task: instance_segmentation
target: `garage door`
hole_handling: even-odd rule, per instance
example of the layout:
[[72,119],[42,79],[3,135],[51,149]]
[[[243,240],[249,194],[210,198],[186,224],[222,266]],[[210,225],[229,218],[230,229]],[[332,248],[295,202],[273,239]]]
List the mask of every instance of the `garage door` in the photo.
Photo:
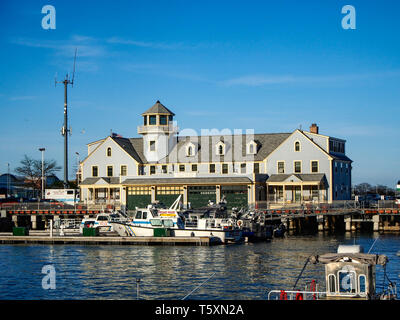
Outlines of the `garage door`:
[[221,186],[221,199],[224,195],[227,202],[227,207],[228,209],[232,209],[234,207],[238,208],[245,207],[248,205],[248,191],[247,185],[241,185],[237,186]]
[[196,208],[206,206],[208,205],[209,200],[213,201],[215,204],[216,200],[216,187],[214,186],[189,186],[188,189],[188,202],[190,202],[192,208]]
[[135,210],[136,207],[142,208],[146,208],[149,203],[150,205],[151,201],[151,191],[150,187],[128,187],[127,190],[127,200],[126,202],[128,210]]

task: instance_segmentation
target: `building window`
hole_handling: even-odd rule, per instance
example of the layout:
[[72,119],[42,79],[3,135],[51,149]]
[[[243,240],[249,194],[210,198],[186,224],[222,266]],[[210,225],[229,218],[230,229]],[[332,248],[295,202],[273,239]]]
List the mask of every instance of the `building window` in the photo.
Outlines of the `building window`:
[[179,172],[185,172],[185,166],[186,165],[183,164],[179,165]]
[[144,119],[144,124],[146,127],[147,123],[147,117],[145,114]]
[[93,166],[92,169],[92,176],[94,177],[98,177],[98,167],[97,166]]
[[216,151],[217,155],[224,155],[225,153],[225,146],[223,142],[221,140],[216,146]]
[[298,152],[300,151],[300,143],[301,142],[297,141],[295,143],[295,151]]
[[192,146],[189,146],[187,150],[187,156],[192,156],[193,154],[193,150]]
[[197,172],[197,164],[192,164],[192,166],[191,167],[193,172]]
[[259,163],[254,163],[254,173],[257,174],[259,173]]
[[150,187],[128,187],[127,190],[128,195],[151,195],[151,191]]
[[211,173],[215,173],[215,164],[210,164],[209,167],[209,172]]
[[257,144],[253,141],[251,141],[251,142],[247,144],[247,153],[250,154],[256,154],[257,152]]
[[150,166],[150,175],[154,175],[156,172],[156,166]]
[[108,147],[107,150],[107,156],[110,157],[111,157],[111,147]]
[[150,141],[150,151],[155,151],[156,150],[155,145],[156,142],[154,141]]
[[311,161],[311,172],[314,173],[318,173],[319,170],[318,165],[318,161]]
[[121,165],[121,176],[126,176],[127,174],[127,166],[125,165]]
[[107,175],[108,177],[112,177],[113,175],[113,166],[107,166]]
[[167,165],[162,165],[162,173],[166,174],[167,172]]
[[157,195],[176,195],[183,194],[184,190],[183,187],[169,186],[165,187],[161,186],[159,187],[157,187]]
[[222,174],[228,174],[228,164],[222,164]]
[[284,174],[285,172],[284,167],[284,163],[285,165],[284,161],[279,161],[278,164],[278,174]]
[[301,161],[295,161],[294,164],[294,172],[297,173],[301,173]]
[[156,125],[156,115],[150,115],[149,118],[149,124],[152,125]]
[[161,122],[158,124],[163,125],[167,125],[167,116],[165,115],[160,115],[159,121]]
[[244,174],[246,173],[246,163],[242,163],[240,166],[240,170],[242,170],[240,172]]

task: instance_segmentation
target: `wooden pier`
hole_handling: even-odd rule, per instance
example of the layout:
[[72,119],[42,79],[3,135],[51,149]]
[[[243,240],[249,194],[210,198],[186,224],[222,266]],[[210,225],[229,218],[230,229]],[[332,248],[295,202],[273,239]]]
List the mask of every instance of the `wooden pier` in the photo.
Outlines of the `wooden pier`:
[[23,236],[1,235],[0,233],[0,244],[63,244],[86,245],[151,245],[172,246],[176,246],[180,245],[185,246],[208,246],[221,244],[218,238],[212,237],[122,237],[98,236],[94,237],[74,236],[41,236],[33,235]]
[[[331,203],[306,204],[272,209],[268,207],[264,209],[256,206],[255,211],[262,217],[261,222],[257,222],[260,226],[267,225],[285,224],[287,229],[297,232],[310,231],[357,231],[366,229],[368,230],[382,232],[400,232],[400,208],[397,204],[391,207],[369,208],[362,208],[354,201],[337,202]],[[80,209],[44,208],[38,208],[32,205],[28,208],[23,205],[10,208],[1,207],[1,217],[0,225],[3,224],[4,228],[0,228],[4,232],[10,225],[17,226],[23,226],[33,230],[45,230],[49,228],[49,221],[53,219],[53,223],[60,219],[74,219],[78,220],[96,216],[101,210]],[[257,231],[259,226],[256,226]]]

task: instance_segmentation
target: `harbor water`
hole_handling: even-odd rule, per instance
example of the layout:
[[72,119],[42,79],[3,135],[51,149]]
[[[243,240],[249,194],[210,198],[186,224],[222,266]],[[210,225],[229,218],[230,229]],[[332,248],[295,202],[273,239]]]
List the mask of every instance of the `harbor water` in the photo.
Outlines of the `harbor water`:
[[[261,300],[266,299],[269,290],[278,289],[291,289],[306,260],[309,255],[336,252],[339,244],[361,244],[366,253],[373,244],[378,234],[340,235],[321,234],[302,236],[290,236],[280,239],[274,239],[270,242],[252,243],[207,247],[169,246],[110,246],[44,245],[0,245],[0,300],[13,299],[123,299],[178,300],[183,298],[194,289],[204,282],[202,286],[193,292],[187,299],[224,300]],[[400,236],[396,234],[379,235],[379,237],[370,252],[388,255],[387,276],[400,287],[400,257],[396,255],[400,248]],[[309,264],[297,286],[302,289],[314,279],[319,285],[318,289],[324,290],[324,266]],[[46,265],[54,268],[54,290],[41,284],[47,274],[41,272]],[[383,268],[377,265],[377,288],[383,283]]]

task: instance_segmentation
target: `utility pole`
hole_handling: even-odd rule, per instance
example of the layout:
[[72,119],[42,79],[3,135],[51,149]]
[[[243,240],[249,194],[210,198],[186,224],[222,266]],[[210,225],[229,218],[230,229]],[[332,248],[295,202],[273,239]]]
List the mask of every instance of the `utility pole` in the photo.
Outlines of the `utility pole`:
[[10,165],[11,164],[7,163],[8,168],[7,181],[7,193],[6,197],[7,199],[9,198],[10,188]]
[[44,199],[44,182],[45,184],[44,179],[44,154],[45,148],[39,148],[39,151],[41,151],[42,157],[42,166],[41,170],[42,172],[42,176],[41,180],[42,178],[41,189],[41,199]]
[[68,188],[68,137],[68,133],[70,133],[70,129],[68,129],[68,122],[67,101],[67,88],[69,83],[73,88],[74,80],[75,69],[76,55],[77,50],[76,48],[75,53],[73,72],[72,78],[70,81],[68,73],[63,81],[57,82],[57,80],[55,80],[55,84],[59,83],[63,83],[64,85],[64,125],[62,128],[61,133],[64,138],[64,188]]

